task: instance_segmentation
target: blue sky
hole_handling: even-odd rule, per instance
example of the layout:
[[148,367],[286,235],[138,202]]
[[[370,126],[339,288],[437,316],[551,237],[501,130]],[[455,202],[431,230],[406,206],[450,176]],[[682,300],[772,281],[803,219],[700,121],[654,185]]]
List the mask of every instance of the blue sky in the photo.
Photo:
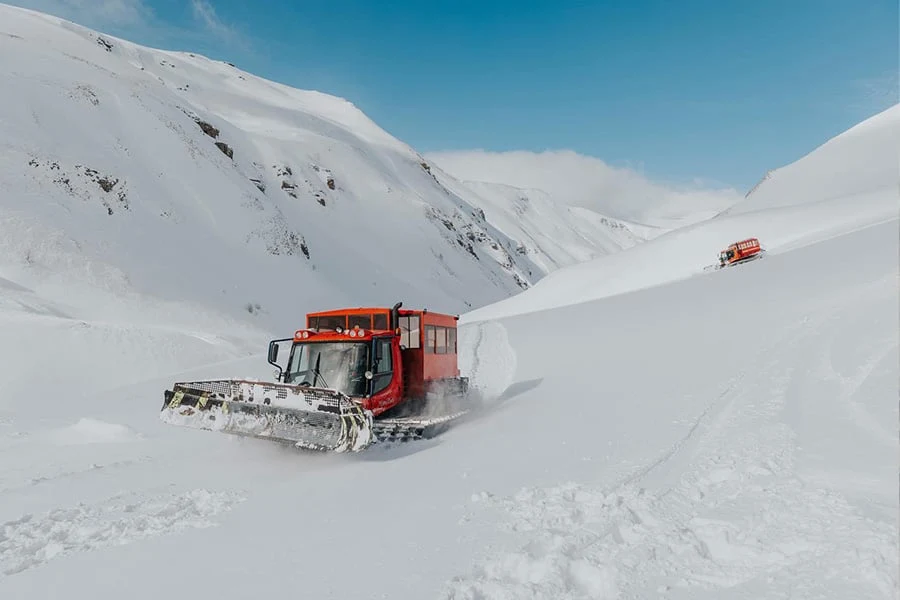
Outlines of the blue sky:
[[748,188],[769,169],[791,162],[855,123],[897,102],[898,42],[898,3],[894,0],[681,0],[646,0],[595,2],[343,0],[10,0],[15,4],[41,9],[146,45],[192,51],[232,62],[253,73],[292,85],[345,96],[391,133],[423,152],[480,148],[493,151],[567,149],[599,158],[614,166],[631,166],[657,181],[686,182],[697,179]]

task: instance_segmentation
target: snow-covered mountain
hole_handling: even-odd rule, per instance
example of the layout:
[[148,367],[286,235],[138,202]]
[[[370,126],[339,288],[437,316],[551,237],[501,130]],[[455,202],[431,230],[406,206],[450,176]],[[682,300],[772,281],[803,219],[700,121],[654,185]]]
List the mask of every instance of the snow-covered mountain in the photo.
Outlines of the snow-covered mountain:
[[568,205],[553,198],[540,189],[524,189],[500,184],[480,182],[460,182],[443,173],[439,177],[440,181],[456,192],[472,197],[487,221],[503,235],[516,242],[515,253],[526,258],[537,267],[539,278],[557,269],[619,251],[661,234],[662,230],[610,218],[588,209]]
[[460,151],[430,152],[425,156],[454,176],[466,182],[478,182],[508,185],[520,188],[541,190],[561,204],[589,209],[620,222],[643,225],[645,234],[653,235],[699,222],[716,215],[739,201],[742,196],[734,189],[720,185],[713,186],[705,182],[695,182],[689,185],[662,184],[651,181],[633,169],[612,166],[597,158],[579,154],[570,150],[535,152],[522,151],[496,152],[470,150]]
[[500,299],[527,287],[555,266],[614,250],[632,241],[617,224],[586,214],[594,222],[584,227],[563,208],[561,216],[545,211],[551,229],[564,235],[567,254],[535,241],[545,234],[541,221],[501,232],[485,215],[482,198],[387,133],[346,100],[277,84],[199,55],[149,49],[42,14],[0,4],[0,52],[15,59],[0,63],[0,189],[2,268],[18,270],[17,278],[66,274],[69,281],[213,306],[237,318],[248,309],[263,326],[289,328],[296,322],[298,306],[408,303],[458,311]]

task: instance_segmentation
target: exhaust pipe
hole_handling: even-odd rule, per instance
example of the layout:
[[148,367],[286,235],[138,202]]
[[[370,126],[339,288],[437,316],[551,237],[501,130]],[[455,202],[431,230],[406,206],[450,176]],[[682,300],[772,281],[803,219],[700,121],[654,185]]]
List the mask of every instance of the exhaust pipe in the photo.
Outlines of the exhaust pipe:
[[402,305],[402,302],[398,302],[391,308],[391,322],[390,327],[392,331],[396,329],[399,325],[399,310]]

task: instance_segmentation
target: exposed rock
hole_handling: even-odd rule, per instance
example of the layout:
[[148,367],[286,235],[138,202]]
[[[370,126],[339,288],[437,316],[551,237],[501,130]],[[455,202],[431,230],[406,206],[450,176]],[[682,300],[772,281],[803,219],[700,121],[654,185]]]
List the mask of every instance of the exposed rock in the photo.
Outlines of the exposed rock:
[[233,149],[227,144],[223,142],[216,142],[215,144],[222,152],[224,154],[229,158],[233,160]]
[[108,41],[101,37],[97,37],[97,43],[101,46],[105,48],[107,52],[111,52],[111,51],[114,46],[111,42]]
[[335,182],[334,178],[330,177],[327,180],[327,185],[331,190],[335,190]]
[[197,124],[205,134],[213,138],[217,138],[220,132],[218,128],[215,127],[207,122],[198,119]]
[[103,177],[99,179],[98,178],[97,182],[103,191],[108,193],[118,184],[119,180],[117,179],[111,180],[107,177]]

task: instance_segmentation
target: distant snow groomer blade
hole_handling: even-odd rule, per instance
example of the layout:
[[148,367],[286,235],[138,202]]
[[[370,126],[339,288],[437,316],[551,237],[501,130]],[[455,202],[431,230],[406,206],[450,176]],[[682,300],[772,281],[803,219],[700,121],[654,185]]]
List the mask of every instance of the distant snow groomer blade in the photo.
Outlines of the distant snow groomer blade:
[[165,392],[160,419],[168,424],[290,443],[306,449],[340,452],[352,452],[363,450],[374,441],[371,413],[342,393],[331,390],[282,384],[272,384],[241,380],[205,380],[194,382],[178,382]]

